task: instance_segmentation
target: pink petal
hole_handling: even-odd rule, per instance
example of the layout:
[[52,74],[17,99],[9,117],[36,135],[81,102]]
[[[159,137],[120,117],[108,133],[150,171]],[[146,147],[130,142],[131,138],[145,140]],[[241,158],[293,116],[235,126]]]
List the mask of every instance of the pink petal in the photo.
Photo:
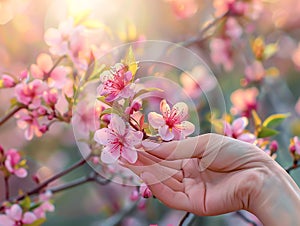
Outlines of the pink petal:
[[49,72],[51,69],[53,65],[53,62],[50,56],[50,55],[43,53],[41,53],[37,58],[37,64],[42,71],[45,72]]
[[165,121],[162,115],[159,114],[155,112],[150,112],[148,115],[149,124],[154,128],[158,128],[165,125]]
[[163,140],[168,141],[172,140],[174,137],[174,135],[172,131],[171,132],[169,128],[166,124],[165,126],[159,127],[158,132],[159,130],[159,134]]
[[31,73],[34,78],[36,78],[43,79],[44,75],[44,72],[37,66],[39,65],[33,64],[32,64],[30,68]]
[[123,148],[123,150],[121,154],[121,156],[125,159],[130,163],[132,163],[132,164],[136,162],[138,157],[137,152],[136,150],[128,148]]
[[224,134],[227,136],[232,137],[232,130],[231,126],[228,122],[224,121]]
[[237,136],[243,133],[243,132],[245,128],[248,124],[248,119],[245,117],[241,117],[233,121],[232,126],[233,133]]
[[103,145],[107,145],[109,142],[109,140],[113,134],[110,129],[106,128],[102,128],[104,129],[97,130],[94,135],[94,140],[100,144]]
[[17,177],[22,178],[26,177],[28,175],[27,170],[23,168],[18,168],[20,169],[15,170],[14,173]]
[[38,219],[37,218],[32,212],[26,212],[23,217],[22,222],[22,223],[27,224],[31,224]]
[[101,155],[101,161],[104,163],[108,164],[115,163],[118,159],[120,156],[120,150],[119,148],[112,151],[111,149],[110,151],[110,147],[106,147],[102,150]]
[[119,96],[123,98],[128,98],[134,95],[134,84],[129,84],[120,91]]
[[143,137],[143,133],[140,131],[128,131],[125,137],[126,142],[128,145],[133,146],[141,144],[142,139]]
[[14,206],[13,204],[9,210],[7,210],[7,215],[12,219],[16,221],[20,221],[22,217],[22,211],[21,207],[17,204],[14,204]]
[[163,99],[160,103],[160,110],[162,114],[164,117],[168,117],[170,113],[170,108],[165,99]]
[[15,221],[13,220],[9,217],[3,214],[0,214],[0,226],[13,226],[15,225]]
[[245,133],[237,137],[237,139],[248,143],[252,143],[253,144],[256,140],[256,138],[254,134],[249,133]]
[[174,111],[174,117],[176,117],[178,123],[179,122],[180,122],[187,118],[188,112],[188,106],[183,102],[178,102],[180,103],[176,103],[172,108],[172,114]]
[[189,135],[193,133],[195,130],[195,125],[192,123],[188,121],[184,121],[179,124],[176,124],[175,127],[177,130],[181,131],[182,134],[183,132],[184,137]]
[[118,134],[122,136],[125,135],[125,131],[126,127],[124,120],[122,118],[115,114],[112,114],[112,116],[109,126],[109,128],[116,132]]
[[56,67],[53,71],[50,76],[50,83],[49,85],[53,87],[60,88],[58,89],[63,88],[67,81],[67,77],[66,79],[67,72],[65,68],[61,66],[60,67]]
[[59,44],[62,41],[60,32],[56,29],[52,28],[49,28],[45,33],[44,38],[45,42],[50,46]]

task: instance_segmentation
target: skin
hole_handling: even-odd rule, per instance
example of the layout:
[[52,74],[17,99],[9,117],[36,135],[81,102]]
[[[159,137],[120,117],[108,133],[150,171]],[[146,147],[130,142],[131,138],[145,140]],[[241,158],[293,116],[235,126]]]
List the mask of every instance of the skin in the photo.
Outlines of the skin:
[[270,157],[256,146],[234,139],[215,134],[206,134],[179,141],[174,141],[160,144],[153,148],[138,153],[138,160],[134,165],[122,162],[127,167],[142,178],[148,185],[153,194],[162,202],[171,208],[187,211],[202,216],[216,215],[244,209],[253,213],[267,226],[290,226],[300,225],[300,191],[297,185],[289,175]]

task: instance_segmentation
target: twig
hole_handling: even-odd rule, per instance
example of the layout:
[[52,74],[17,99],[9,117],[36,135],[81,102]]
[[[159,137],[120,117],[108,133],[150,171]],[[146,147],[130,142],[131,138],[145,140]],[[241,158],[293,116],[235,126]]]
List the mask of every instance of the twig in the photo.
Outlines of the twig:
[[77,168],[85,164],[86,163],[86,159],[82,159],[68,168],[62,171],[48,179],[37,186],[37,187],[30,191],[22,195],[17,197],[14,201],[18,201],[23,199],[27,196],[29,196],[37,193],[44,188],[50,183],[67,174]]
[[9,188],[9,177],[5,176],[4,178],[5,190],[5,196],[6,200],[8,200],[10,195]]
[[18,106],[14,108],[8,113],[0,119],[0,126],[1,126],[7,121],[16,113],[20,110],[26,107],[25,105],[22,105]]
[[247,218],[242,212],[238,211],[236,211],[236,214],[241,218],[248,223],[252,224],[253,226],[257,226],[257,224],[253,221]]
[[46,73],[44,79],[48,79],[49,78],[51,74],[54,70],[59,64],[66,56],[67,55],[64,55],[60,57],[55,63],[49,71],[49,72]]
[[195,215],[190,213],[191,212],[186,212],[186,213],[180,221],[178,226],[189,226],[193,224],[191,223],[193,223],[195,219]]
[[291,171],[296,169],[299,168],[300,168],[300,164],[296,164],[298,165],[293,165],[289,167],[286,169],[285,169],[288,174],[290,174]]
[[190,213],[188,212],[186,212],[186,213],[180,221],[178,226],[183,226],[183,225],[188,217],[189,217]]

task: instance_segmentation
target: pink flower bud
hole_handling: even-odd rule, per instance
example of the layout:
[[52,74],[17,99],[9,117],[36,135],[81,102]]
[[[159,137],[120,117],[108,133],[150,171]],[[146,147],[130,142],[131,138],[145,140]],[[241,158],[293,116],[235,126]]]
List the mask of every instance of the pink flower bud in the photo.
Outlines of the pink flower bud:
[[47,132],[49,128],[48,125],[44,124],[40,126],[39,131],[44,134],[45,133]]
[[4,75],[2,76],[3,86],[6,88],[10,88],[15,86],[16,84],[15,80],[10,76],[8,75]]
[[52,120],[54,117],[54,113],[52,113],[47,116],[48,120]]
[[276,152],[278,149],[278,142],[275,140],[273,140],[270,145],[270,148],[271,152]]
[[131,192],[130,199],[132,201],[137,201],[139,197],[139,194],[137,190],[135,189]]
[[53,106],[55,105],[58,99],[58,93],[56,89],[52,89],[47,91],[46,90],[43,94],[43,97],[45,101],[48,105]]
[[40,183],[40,180],[37,175],[33,175],[32,178],[33,181],[38,184]]
[[296,150],[296,148],[294,144],[293,144],[289,146],[289,151],[294,154]]
[[47,111],[47,109],[45,107],[41,106],[37,109],[37,112],[39,116],[43,116],[46,115]]
[[28,76],[28,72],[29,71],[25,70],[21,72],[19,76],[19,79],[22,80],[26,79]]
[[146,198],[150,198],[152,196],[152,192],[151,191],[145,183],[142,183],[140,186],[140,190],[139,190],[142,197]]

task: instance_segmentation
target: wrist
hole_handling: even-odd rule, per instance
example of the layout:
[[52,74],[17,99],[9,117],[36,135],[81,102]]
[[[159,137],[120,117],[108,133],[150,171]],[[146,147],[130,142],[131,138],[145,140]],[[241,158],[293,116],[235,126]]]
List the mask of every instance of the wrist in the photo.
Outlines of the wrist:
[[266,226],[275,226],[279,225],[292,226],[299,224],[300,220],[299,210],[300,208],[300,191],[297,185],[289,175],[285,171],[285,170],[274,161],[269,161],[266,165],[263,171],[259,172],[264,174],[261,178],[263,179],[262,186],[255,191],[252,196],[252,201],[249,207],[249,211],[256,215],[262,222]]

